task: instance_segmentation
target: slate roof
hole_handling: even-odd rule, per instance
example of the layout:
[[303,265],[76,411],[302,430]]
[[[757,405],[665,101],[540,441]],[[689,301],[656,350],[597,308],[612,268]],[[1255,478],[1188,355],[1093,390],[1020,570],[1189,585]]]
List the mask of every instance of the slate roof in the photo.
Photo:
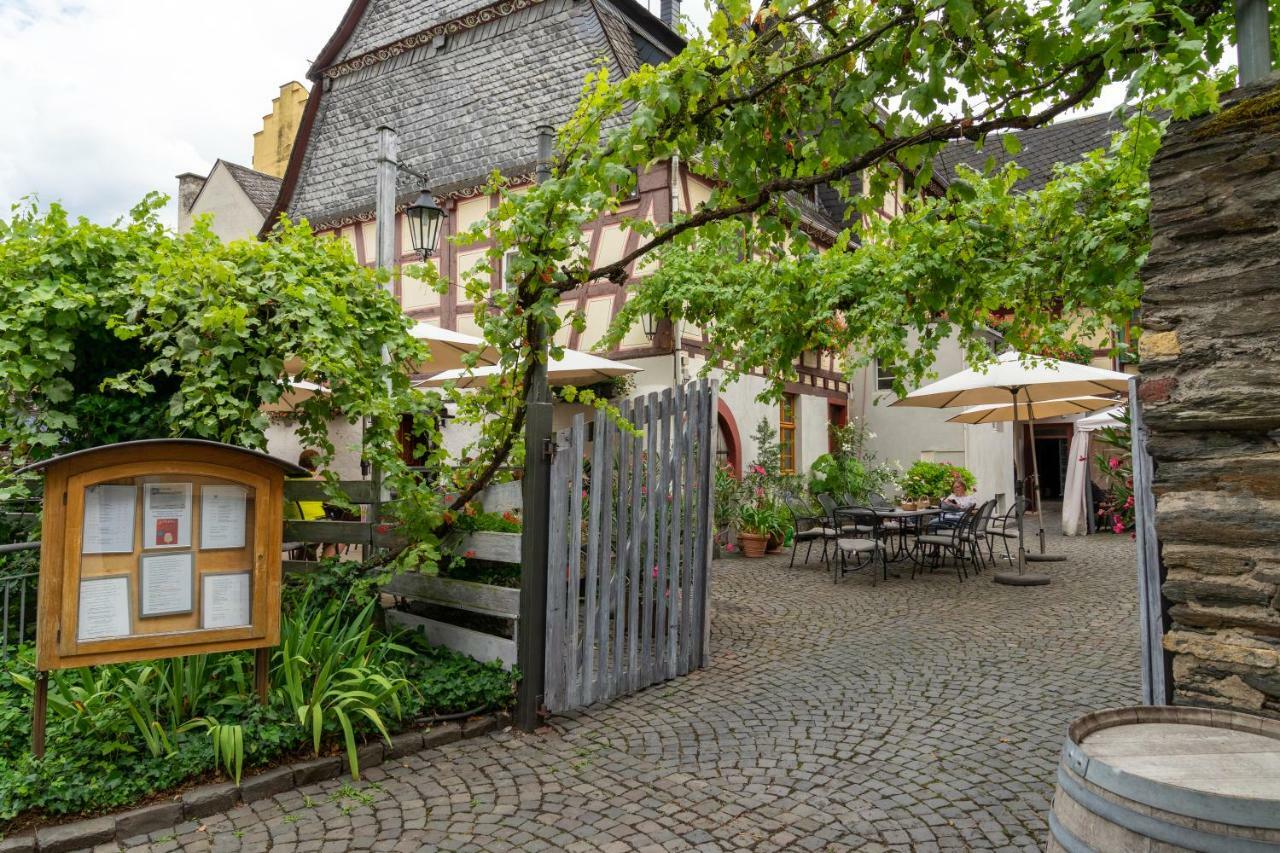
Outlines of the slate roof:
[[[437,195],[482,185],[495,168],[510,176],[531,172],[535,128],[540,123],[560,124],[569,117],[579,98],[583,77],[604,62],[618,79],[648,61],[659,61],[679,49],[683,41],[633,0],[519,0],[496,7],[484,0],[355,0],[309,76],[321,82],[313,90],[310,123],[305,119],[278,205],[292,217],[307,217],[315,226],[345,221],[373,211],[375,129],[383,123],[398,130],[400,162],[427,175]],[[402,171],[398,195],[404,200],[418,191],[417,181]],[[433,38],[418,37],[423,31],[459,18],[465,23]],[[361,60],[372,52],[390,57],[376,62]],[[323,72],[355,59],[327,76]]]
[[221,160],[228,172],[264,216],[269,215],[278,197],[282,182],[280,178],[254,170],[248,167]]
[[1010,157],[996,134],[989,135],[982,150],[978,150],[974,142],[961,141],[948,144],[934,159],[934,177],[944,188],[955,178],[957,165],[964,164],[979,171],[983,170],[988,157],[993,158],[998,168],[1013,159],[1030,174],[1017,183],[1014,188],[1025,193],[1043,187],[1052,176],[1053,166],[1058,163],[1071,163],[1087,152],[1108,145],[1112,134],[1122,129],[1122,121],[1109,112],[1053,124],[1015,133],[1022,147],[1018,154]]

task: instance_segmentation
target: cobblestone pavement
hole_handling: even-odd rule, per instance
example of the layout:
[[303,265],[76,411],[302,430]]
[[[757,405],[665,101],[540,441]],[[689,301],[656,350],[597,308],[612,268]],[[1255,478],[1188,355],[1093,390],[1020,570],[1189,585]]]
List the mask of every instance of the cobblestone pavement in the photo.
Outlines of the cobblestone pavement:
[[1047,566],[1054,584],[1038,588],[1000,587],[985,576],[962,583],[945,571],[911,580],[908,573],[873,586],[870,577],[855,574],[837,586],[818,565],[788,570],[785,558],[718,561],[714,567],[714,660],[710,668],[615,703],[553,720],[549,730],[532,737],[511,731],[448,745],[371,769],[360,783],[340,780],[311,786],[134,841],[137,850],[609,850],[1037,850],[1043,842],[1057,756],[1067,722],[1087,710],[1137,702],[1139,682],[1132,541],[1105,535],[1050,543],[1071,559]]

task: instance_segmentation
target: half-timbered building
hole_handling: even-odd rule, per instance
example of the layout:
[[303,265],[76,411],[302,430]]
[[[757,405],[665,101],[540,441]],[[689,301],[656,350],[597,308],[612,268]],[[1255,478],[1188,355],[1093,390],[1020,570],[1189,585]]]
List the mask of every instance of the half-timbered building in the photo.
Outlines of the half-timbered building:
[[[348,240],[360,263],[374,264],[376,128],[384,124],[398,132],[400,162],[426,176],[447,217],[435,263],[450,284],[443,296],[400,270],[395,274],[394,291],[407,315],[475,334],[474,310],[458,282],[485,257],[486,244],[458,245],[447,238],[471,227],[499,201],[485,186],[496,169],[518,186],[533,182],[536,125],[565,122],[577,103],[584,77],[603,62],[616,78],[675,55],[685,44],[673,27],[679,2],[663,0],[659,17],[632,0],[354,0],[309,72],[312,88],[275,207],[264,230],[281,214],[308,220],[314,229]],[[801,471],[828,448],[828,424],[845,422],[849,389],[835,354],[815,353],[804,356],[780,406],[756,402],[765,379],[751,376],[723,390],[720,407],[720,454],[735,468],[756,458],[750,433],[762,418],[780,431],[786,467]],[[622,226],[624,216],[668,222],[675,211],[692,209],[710,197],[711,185],[685,164],[666,161],[640,175],[636,195],[620,212],[591,224],[586,235],[594,265],[617,260],[639,239]],[[637,325],[608,356],[642,367],[629,393],[641,394],[697,374],[705,362],[705,339],[695,327],[658,321],[651,337]],[[561,328],[559,344],[591,351],[629,297],[627,287],[599,280],[564,295],[563,312],[582,311],[586,329]],[[807,227],[820,240],[834,240],[843,211],[836,193],[819,193],[803,202]],[[401,263],[415,262],[402,213],[397,213],[396,252]],[[397,190],[398,211],[415,199],[420,183],[403,171]],[[504,269],[491,271],[491,288],[504,288]]]

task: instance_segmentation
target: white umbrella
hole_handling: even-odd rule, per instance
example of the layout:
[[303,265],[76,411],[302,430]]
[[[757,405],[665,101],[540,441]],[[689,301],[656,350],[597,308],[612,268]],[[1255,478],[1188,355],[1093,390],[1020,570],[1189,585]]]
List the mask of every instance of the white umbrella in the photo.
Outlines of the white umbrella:
[[[918,389],[891,405],[937,408],[1005,403],[1010,407],[1015,434],[1025,410],[1029,424],[1039,417],[1035,404],[1075,397],[1102,396],[1127,393],[1130,376],[1124,373],[1037,356],[1027,356],[1017,352],[1008,352],[998,357],[995,363],[980,370],[971,368]],[[996,582],[1026,585],[1041,585],[1050,582],[1047,576],[1025,574],[1027,558],[1024,541],[1024,509],[1022,497],[1022,482],[1018,461],[1019,454],[1015,452],[1015,497],[1019,541],[1017,574],[996,574]],[[1033,561],[1061,560],[1060,556],[1044,554],[1043,512],[1039,516],[1040,554],[1030,556]],[[1036,481],[1037,503],[1040,507],[1038,477]],[[1031,436],[1034,463],[1034,431]]]
[[[463,355],[479,351],[478,363],[492,365],[499,361],[500,353],[481,338],[451,330],[432,324],[419,321],[410,330],[410,335],[425,343],[431,356],[430,360],[410,365],[410,373],[417,374],[457,369],[464,366]],[[302,357],[295,356],[286,360],[284,367],[286,374],[295,375],[304,370],[305,364]]]
[[431,361],[412,366],[411,373],[431,373],[460,369],[465,366],[462,356],[478,351],[478,364],[493,365],[499,361],[500,353],[483,339],[424,322],[418,322],[410,330],[410,334],[417,339],[426,343],[431,354]]
[[[548,364],[547,373],[548,381],[554,385],[588,385],[608,379],[639,372],[643,369],[626,363],[604,358],[575,350],[565,349],[561,357],[551,359]],[[484,384],[487,378],[501,372],[498,366],[476,367],[469,371],[464,369],[445,371],[419,383],[419,387],[436,387],[444,385],[446,381],[453,381],[460,389]]]
[[289,386],[276,402],[260,406],[260,410],[271,413],[286,413],[291,411],[300,403],[312,397],[316,394],[326,394],[330,391],[325,387],[312,382],[301,380],[289,380]]
[[[1019,421],[1032,419],[1043,420],[1085,414],[1115,407],[1118,401],[1113,398],[1093,397],[1068,398],[1035,403],[1030,406],[1024,401],[1018,401],[1016,417]],[[950,422],[972,424],[1006,423],[1015,419],[1014,405],[1008,402],[997,404],[987,404],[967,408],[959,414],[947,419]]]

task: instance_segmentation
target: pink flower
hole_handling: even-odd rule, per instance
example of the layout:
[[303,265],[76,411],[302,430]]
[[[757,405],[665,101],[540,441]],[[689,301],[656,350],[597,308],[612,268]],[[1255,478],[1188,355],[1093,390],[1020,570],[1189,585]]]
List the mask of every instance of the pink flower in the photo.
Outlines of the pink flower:
[[469,559],[476,557],[476,552],[472,549],[465,551],[463,557]]
[[1119,459],[1113,456],[1108,459],[1108,465],[1110,469],[1115,470],[1119,468],[1121,463]]
[[736,546],[732,543],[727,543],[723,546],[727,552],[732,552],[736,550]]
[[652,577],[657,578],[659,574],[659,567],[655,563],[652,570]]
[[766,473],[764,468],[758,464],[752,466],[752,472],[759,475],[763,475]]
[[1125,532],[1125,527],[1122,523],[1118,522],[1113,525],[1113,531],[1116,535]]
[[1124,507],[1125,509],[1129,509],[1134,507],[1134,498],[1131,494],[1126,500]]

